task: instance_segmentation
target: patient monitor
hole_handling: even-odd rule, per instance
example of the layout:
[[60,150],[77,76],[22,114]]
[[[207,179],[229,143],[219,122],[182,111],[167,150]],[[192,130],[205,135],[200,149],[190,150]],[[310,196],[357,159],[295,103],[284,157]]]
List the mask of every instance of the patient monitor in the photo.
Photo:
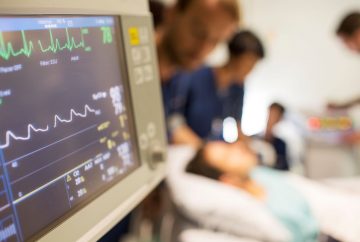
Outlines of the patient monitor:
[[40,240],[45,241],[94,241],[98,239],[126,215],[163,179],[166,144],[160,85],[153,36],[152,23],[146,0],[59,1],[39,0],[22,1],[4,0],[0,2],[0,225],[0,241]]

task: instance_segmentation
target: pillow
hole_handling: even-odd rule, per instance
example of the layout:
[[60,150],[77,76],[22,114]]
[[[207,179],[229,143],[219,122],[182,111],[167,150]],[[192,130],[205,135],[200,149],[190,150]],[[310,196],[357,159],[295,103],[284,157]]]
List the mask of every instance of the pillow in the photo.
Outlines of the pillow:
[[241,239],[241,238],[226,234],[217,232],[216,233],[211,231],[198,229],[187,229],[182,232],[179,237],[180,237],[180,242],[220,242],[218,241],[225,242],[259,242],[261,241],[250,239]]
[[170,156],[174,159],[169,161],[166,180],[174,203],[179,211],[185,216],[198,224],[205,229],[218,231],[236,236],[255,239],[263,241],[286,242],[290,240],[290,234],[286,229],[267,209],[264,204],[243,191],[207,178],[187,173],[185,171],[186,166],[195,154],[195,151],[185,147],[178,149],[174,147],[170,151],[178,154]]

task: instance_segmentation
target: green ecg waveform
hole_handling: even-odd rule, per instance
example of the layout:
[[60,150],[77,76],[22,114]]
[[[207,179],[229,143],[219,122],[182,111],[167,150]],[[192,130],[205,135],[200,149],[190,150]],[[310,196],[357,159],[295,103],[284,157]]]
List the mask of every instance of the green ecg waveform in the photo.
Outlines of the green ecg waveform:
[[34,46],[32,42],[30,40],[29,43],[26,39],[26,36],[24,31],[21,31],[21,33],[23,44],[23,48],[22,48],[19,50],[18,51],[14,50],[12,43],[9,43],[5,44],[5,43],[2,32],[0,32],[0,55],[3,59],[8,60],[11,56],[15,57],[20,55],[24,55],[28,57],[30,56],[34,48]]
[[[87,46],[83,36],[88,35],[89,31],[86,27],[79,30],[81,35],[80,40],[76,41],[74,37],[70,34],[67,28],[65,28],[66,39],[65,43],[61,43],[59,39],[54,37],[51,29],[49,29],[49,35],[50,43],[45,47],[41,40],[37,41],[40,51],[44,53],[49,52],[57,53],[66,49],[70,51],[81,48],[88,52],[92,50],[90,46]],[[23,55],[29,58],[35,50],[34,42],[30,40],[28,41],[26,36],[25,31],[21,30],[21,35],[23,47],[16,51],[11,42],[5,43],[4,37],[2,32],[0,32],[0,55],[3,59],[8,60],[12,57],[17,57],[15,56]]]
[[38,42],[40,48],[42,52],[51,52],[56,53],[65,49],[69,49],[67,50],[71,51],[74,49],[82,48],[86,51],[91,51],[91,47],[87,46],[84,40],[84,35],[89,34],[88,29],[81,29],[81,41],[77,43],[76,42],[75,38],[70,36],[70,35],[67,28],[65,29],[66,35],[66,40],[65,44],[61,46],[59,39],[55,38],[55,41],[54,39],[51,28],[49,31],[50,41],[50,45],[44,49],[43,45],[39,39]]

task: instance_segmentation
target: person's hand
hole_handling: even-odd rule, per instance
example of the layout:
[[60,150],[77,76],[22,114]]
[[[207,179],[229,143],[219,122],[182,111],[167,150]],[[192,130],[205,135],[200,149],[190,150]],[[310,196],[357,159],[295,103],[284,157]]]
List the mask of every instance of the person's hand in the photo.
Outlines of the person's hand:
[[356,132],[352,133],[345,135],[342,137],[342,141],[347,144],[353,145],[356,144],[360,144],[360,132]]
[[176,128],[170,128],[172,129],[171,133],[171,142],[174,144],[184,144],[189,145],[196,149],[199,149],[203,144],[203,140],[188,126],[184,123],[183,124],[179,124]]

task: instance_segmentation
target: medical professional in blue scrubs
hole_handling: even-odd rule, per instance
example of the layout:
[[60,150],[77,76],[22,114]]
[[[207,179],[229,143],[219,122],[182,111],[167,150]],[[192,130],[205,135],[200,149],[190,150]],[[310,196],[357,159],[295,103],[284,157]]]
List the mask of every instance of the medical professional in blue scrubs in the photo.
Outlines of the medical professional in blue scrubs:
[[260,40],[253,32],[243,30],[236,33],[228,44],[229,54],[229,60],[223,66],[214,68],[205,66],[190,74],[184,75],[182,79],[177,80],[177,84],[182,88],[177,88],[182,91],[181,95],[183,99],[177,113],[173,114],[169,119],[169,125],[171,132],[171,138],[174,143],[188,144],[197,148],[201,146],[204,141],[208,140],[221,139],[222,133],[222,124],[223,120],[230,117],[237,121],[238,135],[239,139],[246,140],[241,130],[241,123],[244,95],[244,81],[246,77],[260,60],[264,58],[265,54],[264,48]]

